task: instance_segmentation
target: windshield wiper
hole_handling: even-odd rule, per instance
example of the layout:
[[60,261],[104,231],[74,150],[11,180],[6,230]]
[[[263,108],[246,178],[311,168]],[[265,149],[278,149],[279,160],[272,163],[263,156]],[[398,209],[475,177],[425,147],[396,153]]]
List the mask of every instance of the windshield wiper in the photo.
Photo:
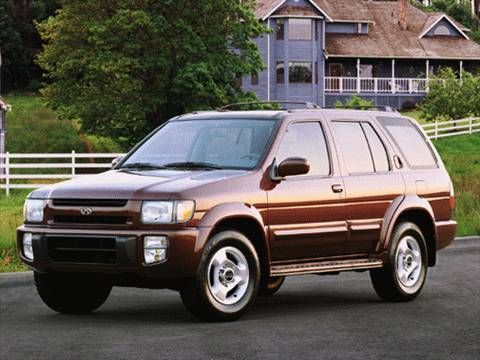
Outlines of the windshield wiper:
[[194,169],[210,169],[214,170],[223,169],[223,167],[219,165],[211,163],[201,162],[178,162],[174,163],[170,163],[162,165],[166,168],[175,168]]
[[139,163],[134,163],[122,165],[118,170],[152,170],[165,169],[165,167],[164,166],[151,163],[147,163],[137,162]]

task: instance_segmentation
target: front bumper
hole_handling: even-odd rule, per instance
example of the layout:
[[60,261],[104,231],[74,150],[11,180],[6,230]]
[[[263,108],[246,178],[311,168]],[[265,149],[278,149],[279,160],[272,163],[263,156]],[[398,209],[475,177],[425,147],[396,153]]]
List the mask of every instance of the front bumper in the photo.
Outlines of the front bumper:
[[[195,273],[204,248],[198,245],[203,243],[202,239],[208,236],[209,228],[187,228],[179,230],[158,230],[154,231],[132,230],[89,230],[48,228],[28,226],[21,226],[17,231],[17,246],[20,257],[25,264],[32,269],[39,272],[89,272],[107,274],[135,274],[143,277],[169,279],[190,277]],[[52,250],[49,246],[50,238],[66,236],[80,239],[85,238],[105,237],[114,239],[115,260],[111,263],[102,263],[92,257],[92,261],[52,260]],[[169,240],[169,246],[167,252],[167,260],[159,264],[145,265],[143,257],[143,236],[167,236]],[[35,259],[31,261],[24,256],[22,250],[23,233],[33,233],[32,245]]]

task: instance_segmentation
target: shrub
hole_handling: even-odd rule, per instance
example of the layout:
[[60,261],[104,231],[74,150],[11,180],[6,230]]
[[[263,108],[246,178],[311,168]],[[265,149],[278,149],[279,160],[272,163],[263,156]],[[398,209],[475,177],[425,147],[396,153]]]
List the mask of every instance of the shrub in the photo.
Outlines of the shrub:
[[354,95],[348,99],[343,103],[339,100],[335,103],[335,107],[338,108],[346,108],[355,109],[366,110],[375,106],[373,101],[364,99],[359,96],[355,95]]
[[460,119],[471,116],[480,116],[480,76],[475,76],[467,72],[463,73],[462,79],[458,79],[454,71],[450,68],[442,68],[438,74],[429,81],[429,91],[420,107],[422,113],[422,117],[429,121],[436,120],[449,120]]

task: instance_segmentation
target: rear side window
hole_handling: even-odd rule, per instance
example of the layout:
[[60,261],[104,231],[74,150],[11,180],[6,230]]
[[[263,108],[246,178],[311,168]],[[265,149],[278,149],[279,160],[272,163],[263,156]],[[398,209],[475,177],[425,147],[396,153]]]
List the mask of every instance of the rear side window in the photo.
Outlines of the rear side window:
[[289,125],[277,153],[277,164],[290,157],[299,157],[307,159],[310,164],[310,169],[309,173],[302,176],[326,176],[330,174],[330,166],[329,155],[324,134],[320,124],[316,122],[306,122],[304,123],[296,123]]
[[374,167],[369,147],[364,133],[359,122],[333,122],[336,135],[336,140],[341,150],[347,170],[350,174],[361,173],[370,173],[374,172]]
[[390,169],[389,163],[388,156],[387,152],[383,143],[376,132],[370,124],[363,122],[362,126],[368,141],[373,159],[376,172],[388,172]]
[[426,141],[422,133],[408,120],[404,118],[400,118],[378,117],[378,120],[391,136],[394,141],[404,156],[411,168],[430,168],[437,167],[437,163],[433,153],[429,145]]

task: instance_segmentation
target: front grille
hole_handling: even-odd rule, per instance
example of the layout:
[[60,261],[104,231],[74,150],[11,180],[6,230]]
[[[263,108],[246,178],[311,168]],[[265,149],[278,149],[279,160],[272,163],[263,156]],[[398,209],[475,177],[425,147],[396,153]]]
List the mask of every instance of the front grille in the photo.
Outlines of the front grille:
[[47,246],[50,259],[55,262],[74,263],[99,264],[115,264],[117,260],[116,239],[111,237],[88,237],[66,236],[51,236],[47,238]]
[[61,207],[123,207],[127,204],[128,200],[118,199],[100,199],[102,200],[94,199],[53,199],[53,205]]
[[76,224],[109,225],[126,225],[128,221],[128,218],[124,216],[77,216],[57,215],[53,217],[55,224]]

